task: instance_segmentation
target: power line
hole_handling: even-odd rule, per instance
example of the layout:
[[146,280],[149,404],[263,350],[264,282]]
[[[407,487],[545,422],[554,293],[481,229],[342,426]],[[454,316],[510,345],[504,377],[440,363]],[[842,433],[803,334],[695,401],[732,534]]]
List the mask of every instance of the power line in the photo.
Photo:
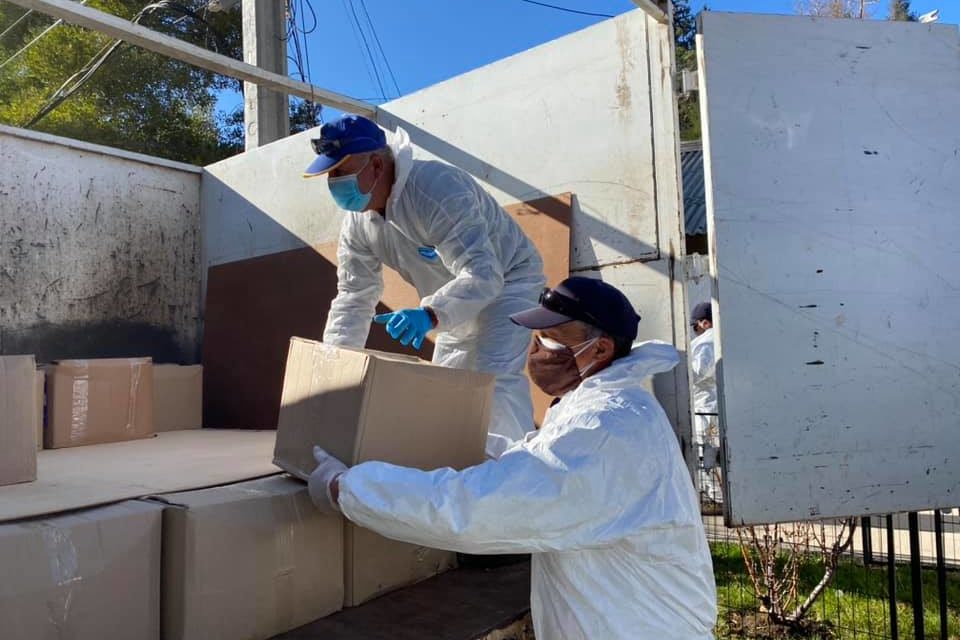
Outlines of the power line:
[[310,0],[306,0],[306,5],[312,15],[313,25],[308,31],[306,28],[306,20],[303,11],[304,0],[300,0],[300,13],[303,24],[301,31],[303,35],[304,57],[306,66],[307,78],[310,79],[312,75],[310,61],[310,54],[306,36],[315,31],[318,25],[318,19],[316,13],[313,8]]
[[[4,68],[9,63],[23,53],[40,40],[48,33],[56,27],[63,23],[63,19],[58,19],[35,38],[26,45],[9,57],[2,63],[0,63],[0,69]],[[82,0],[79,4],[85,5],[88,0]]]
[[5,30],[0,34],[0,40],[1,40],[18,25],[29,16],[33,13],[33,9],[29,9],[23,14],[13,23]]
[[[353,31],[358,44],[359,45],[361,41],[356,24],[350,20],[350,11],[347,5],[347,0],[341,0],[347,20]],[[363,58],[365,69],[371,84],[377,84],[371,71],[371,64],[372,60],[367,57]],[[361,50],[360,52],[362,57],[363,50]]]
[[376,43],[382,57],[393,82],[398,97],[402,94],[400,90],[394,73],[387,57],[384,51],[381,43],[372,21],[365,5],[365,0],[360,0],[361,7]]
[[534,0],[519,0],[522,2],[539,6],[553,9],[569,13],[588,16],[608,18],[614,17],[613,15],[609,14],[591,12],[568,8],[564,7],[541,2]]
[[379,71],[365,34],[364,33],[358,17],[352,0],[349,0],[349,4],[355,23],[360,31],[360,33],[364,46],[371,61],[378,86],[382,95],[386,98],[386,93],[383,86]]
[[[310,12],[313,24],[308,30],[306,27],[306,22],[304,17],[302,17],[303,21],[303,25],[300,29],[302,34],[307,35],[314,32],[318,27],[319,23],[317,15],[313,7],[311,2],[307,0],[306,5]],[[300,15],[303,16],[304,0],[299,0],[300,4]]]
[[[48,99],[38,112],[23,128],[29,128],[51,112],[77,91],[98,71],[119,48],[124,45],[123,41],[118,39],[111,44],[105,46],[82,68],[67,79]],[[145,17],[160,10],[173,10],[207,25],[207,33],[213,33],[217,41],[217,51],[222,46],[221,35],[210,27],[203,17],[184,5],[168,0],[158,0],[157,2],[147,5],[136,14],[131,22],[137,24]],[[87,0],[82,0],[81,4],[86,4]]]

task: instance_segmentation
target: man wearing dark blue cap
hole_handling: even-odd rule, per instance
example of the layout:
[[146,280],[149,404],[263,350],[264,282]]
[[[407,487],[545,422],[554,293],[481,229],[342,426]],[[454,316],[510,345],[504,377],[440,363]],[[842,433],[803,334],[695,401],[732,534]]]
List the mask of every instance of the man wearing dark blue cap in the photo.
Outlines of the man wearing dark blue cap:
[[[389,145],[385,134],[373,121],[357,116],[346,116],[322,126],[320,137],[311,141],[317,157],[304,173],[308,177],[326,175],[331,196],[344,212],[338,247],[338,294],[332,304],[324,333],[324,343],[361,348],[366,342],[372,320],[385,325],[390,336],[419,350],[428,332],[438,331],[433,362],[446,366],[488,372],[497,375],[487,453],[494,458],[534,427],[528,380],[522,375],[531,331],[509,322],[509,315],[532,305],[544,284],[543,263],[536,249],[516,223],[468,173],[440,162],[413,160],[409,138],[400,128]],[[381,270],[384,264],[398,271],[421,295],[420,307],[373,316],[383,289]]]
[[492,461],[460,471],[442,469],[428,472],[377,462],[365,462],[349,469],[318,447],[314,451],[318,466],[309,483],[311,497],[321,510],[342,512],[346,518],[395,540],[473,554],[532,553],[531,608],[537,638],[576,640],[652,638],[711,639],[716,615],[716,596],[710,556],[696,496],[673,429],[655,397],[643,388],[644,378],[673,369],[680,359],[674,346],[653,340],[633,346],[640,318],[621,291],[598,280],[573,277],[542,293],[539,306],[513,315],[513,321],[537,331],[528,365],[536,385],[560,398],[549,411],[542,427]]
[[719,513],[722,502],[722,485],[718,467],[719,433],[717,414],[717,393],[715,367],[714,336],[712,317],[712,307],[710,302],[701,302],[693,308],[690,319],[691,327],[697,336],[691,341],[690,356],[691,378],[694,412],[694,444],[698,447],[700,461],[699,478],[700,490],[704,497],[704,513]]

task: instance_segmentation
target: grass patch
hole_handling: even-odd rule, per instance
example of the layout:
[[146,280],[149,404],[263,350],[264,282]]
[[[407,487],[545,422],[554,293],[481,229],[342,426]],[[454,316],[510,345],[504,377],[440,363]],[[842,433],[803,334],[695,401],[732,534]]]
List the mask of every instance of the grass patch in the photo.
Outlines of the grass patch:
[[[772,628],[759,609],[738,545],[734,543],[715,543],[711,545],[717,588],[719,612],[716,634],[718,638],[826,638],[859,639],[892,637],[889,618],[886,568],[882,566],[865,567],[854,560],[843,560],[831,585],[808,613],[809,623],[802,631],[791,634],[785,630]],[[897,566],[896,579],[899,638],[913,639],[913,617],[910,566]],[[923,605],[925,638],[939,639],[939,604],[935,570],[924,568],[923,573]],[[960,573],[947,571],[948,638],[960,640]],[[822,576],[822,565],[812,556],[801,564],[801,592],[809,592]]]

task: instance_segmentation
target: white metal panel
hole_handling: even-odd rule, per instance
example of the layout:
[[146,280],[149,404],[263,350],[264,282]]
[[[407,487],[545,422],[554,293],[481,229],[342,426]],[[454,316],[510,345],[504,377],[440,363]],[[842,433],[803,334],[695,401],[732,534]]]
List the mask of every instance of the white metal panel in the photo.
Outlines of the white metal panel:
[[168,361],[196,362],[199,350],[200,282],[199,168],[22,130],[0,126],[0,250],[0,353],[36,353],[40,359],[118,355],[149,355]]
[[719,342],[722,429],[730,520],[751,523],[953,506],[960,501],[960,436],[960,247],[960,38],[954,26],[709,13],[703,14],[701,78],[707,124],[707,190]]
[[[399,123],[410,134],[419,158],[436,158],[469,170],[504,204],[569,191],[577,194],[582,211],[574,226],[572,265],[576,268],[658,258],[655,162],[651,129],[657,120],[673,116],[666,108],[652,114],[647,24],[665,33],[668,28],[637,10],[383,105],[378,116],[382,125],[391,130]],[[331,241],[336,237],[339,214],[328,193],[324,178],[305,180],[300,176],[314,156],[307,141],[318,134],[314,129],[207,167],[203,185],[210,266],[238,258],[251,249],[258,255],[309,244]],[[665,157],[659,170],[675,182],[675,158]],[[282,227],[260,235],[256,220],[265,217]],[[659,83],[669,82],[659,67],[654,78]],[[248,200],[254,207],[245,212],[240,200]],[[213,206],[222,200],[236,206]]]
[[[381,106],[377,117],[386,128],[403,127],[424,152],[420,157],[434,157],[466,169],[484,183],[502,202],[525,200],[568,191],[577,194],[582,209],[573,229],[571,263],[573,270],[658,257],[655,166],[648,27],[657,23],[637,10]],[[668,115],[659,111],[657,119]]]

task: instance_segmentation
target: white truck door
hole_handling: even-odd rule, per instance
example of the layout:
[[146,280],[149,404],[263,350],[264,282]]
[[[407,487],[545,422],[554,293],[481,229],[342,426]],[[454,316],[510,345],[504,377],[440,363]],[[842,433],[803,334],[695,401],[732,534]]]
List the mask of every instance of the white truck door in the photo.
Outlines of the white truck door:
[[730,523],[759,523],[945,507],[960,503],[960,261],[960,39],[956,26],[946,25],[704,12],[701,20],[700,81],[705,138],[707,204],[714,297],[727,516]]

